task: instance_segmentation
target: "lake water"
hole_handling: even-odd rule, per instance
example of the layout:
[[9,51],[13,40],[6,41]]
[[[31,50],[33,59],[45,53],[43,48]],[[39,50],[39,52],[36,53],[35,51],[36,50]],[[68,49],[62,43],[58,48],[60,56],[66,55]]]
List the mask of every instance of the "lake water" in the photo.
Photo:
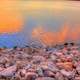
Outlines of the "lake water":
[[[31,41],[31,33],[34,28],[38,26],[41,26],[50,31],[54,31],[55,32],[60,31],[61,27],[66,23],[72,28],[74,28],[75,25],[80,25],[80,6],[77,5],[80,5],[78,2],[66,2],[68,3],[64,2],[63,4],[65,4],[61,7],[62,6],[55,8],[52,9],[51,7],[50,4],[52,5],[53,4],[49,3],[50,8],[48,9],[47,6],[45,8],[44,5],[42,9],[42,7],[38,9],[34,10],[36,9],[31,10],[30,8],[30,10],[26,10],[24,6],[26,4],[27,6],[27,2],[23,1],[25,2],[20,3],[22,2],[16,3],[17,5],[18,3],[18,6],[22,6],[21,11],[19,12],[23,12],[21,14],[23,15],[21,15],[23,19],[23,21],[22,30],[16,33],[8,34],[9,33],[3,34],[4,33],[0,34],[0,47],[6,46],[8,47],[12,47],[17,45],[17,46],[21,47],[25,45],[30,43]],[[54,5],[55,3],[56,2],[53,2]],[[40,3],[36,3],[34,4],[38,4]],[[60,4],[58,3],[60,6],[61,4],[60,2]],[[20,4],[24,4],[23,5],[19,5]],[[31,4],[33,3],[28,3]],[[57,5],[57,1],[56,3]],[[49,4],[45,4],[47,5]],[[15,7],[14,9],[16,9]],[[65,8],[62,8],[63,7]],[[51,11],[50,9],[51,8]]]

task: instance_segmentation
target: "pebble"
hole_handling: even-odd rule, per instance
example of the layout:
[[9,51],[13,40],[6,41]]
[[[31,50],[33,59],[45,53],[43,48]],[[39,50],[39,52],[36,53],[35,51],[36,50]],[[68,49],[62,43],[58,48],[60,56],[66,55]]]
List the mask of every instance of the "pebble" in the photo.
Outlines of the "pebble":
[[37,72],[39,76],[44,76],[43,69],[39,67],[36,69],[36,73]]
[[62,72],[60,73],[67,77],[69,77],[73,75],[73,72],[71,71],[67,71],[63,69],[59,71]]
[[13,66],[11,66],[7,68],[0,72],[0,76],[8,77],[11,76],[9,77],[13,76],[16,71],[16,69],[17,69],[15,65]]
[[38,64],[43,61],[45,61],[45,58],[42,56],[33,56],[33,58],[32,62],[36,64]]
[[39,75],[33,72],[27,72],[25,76],[26,76],[26,80],[35,80],[38,76]]
[[79,77],[75,77],[75,80],[80,80],[80,75]]
[[52,61],[56,61],[57,57],[56,55],[50,55],[50,58]]
[[14,48],[9,49],[5,49],[1,50],[0,59],[0,77],[1,79],[2,80],[3,80],[1,77],[5,77],[7,79],[4,79],[5,80],[9,80],[8,78],[10,78],[10,80],[75,80],[80,80],[80,52],[79,48],[76,48],[75,45],[73,49],[72,46],[66,46],[62,45],[62,47],[57,45],[58,46],[54,48],[54,49],[53,51],[53,47],[48,48],[50,49],[43,48],[45,49],[41,48],[34,48],[34,45],[33,47],[29,47],[24,49],[25,48],[18,48],[14,49]]
[[55,75],[56,80],[64,80],[64,76],[59,72],[58,71]]
[[73,63],[71,62],[66,62],[62,63],[64,62],[61,62],[57,63],[57,66],[63,69],[68,70],[72,70],[73,68]]
[[41,77],[39,78],[35,79],[37,80],[55,80],[55,78],[47,77]]
[[44,76],[47,77],[55,77],[55,75],[52,71],[46,70],[44,72]]
[[76,69],[79,75],[80,75],[80,65],[76,67]]

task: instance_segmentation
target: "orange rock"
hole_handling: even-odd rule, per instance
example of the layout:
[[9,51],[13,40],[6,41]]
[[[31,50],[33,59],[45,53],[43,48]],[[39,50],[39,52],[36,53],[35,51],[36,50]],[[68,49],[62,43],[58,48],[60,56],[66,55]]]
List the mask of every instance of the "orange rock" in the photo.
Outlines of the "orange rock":
[[68,70],[72,70],[73,66],[72,62],[66,62],[64,63],[60,62],[62,63],[57,63],[57,66],[64,69]]

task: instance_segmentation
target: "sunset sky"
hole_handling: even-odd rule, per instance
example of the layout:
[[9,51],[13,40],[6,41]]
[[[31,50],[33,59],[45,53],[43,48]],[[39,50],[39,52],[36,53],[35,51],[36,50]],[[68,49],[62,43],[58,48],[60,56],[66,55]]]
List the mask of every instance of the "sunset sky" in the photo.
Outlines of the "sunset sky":
[[35,1],[29,0],[31,1],[25,0],[4,0],[0,1],[0,45],[3,46],[7,45],[9,47],[16,45],[20,45],[19,46],[23,45],[27,42],[29,41],[30,37],[29,37],[33,28],[37,26],[42,26],[50,30],[56,31],[59,30],[62,25],[67,22],[69,25],[73,27],[75,25],[79,25],[80,21],[80,3],[75,1],[71,2],[73,1],[47,1],[49,0],[45,1]]

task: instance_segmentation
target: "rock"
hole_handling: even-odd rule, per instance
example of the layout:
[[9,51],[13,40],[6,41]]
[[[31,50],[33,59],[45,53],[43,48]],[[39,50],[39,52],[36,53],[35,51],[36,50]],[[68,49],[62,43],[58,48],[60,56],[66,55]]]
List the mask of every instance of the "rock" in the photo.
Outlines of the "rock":
[[16,66],[14,65],[15,66],[11,66],[7,68],[0,72],[0,76],[8,77],[13,76],[16,71]]
[[59,71],[61,72],[61,74],[69,78],[73,77],[75,73],[74,73],[71,71],[67,71],[63,69]]
[[39,78],[35,79],[37,80],[55,80],[55,78],[47,77],[41,77]]
[[48,69],[53,72],[57,72],[58,70],[57,66],[53,63],[48,63]]
[[4,70],[5,68],[0,67],[0,72]]
[[59,72],[57,72],[55,76],[56,80],[64,80],[64,76]]
[[55,77],[55,75],[52,71],[46,70],[44,72],[44,76],[47,77]]
[[46,59],[42,56],[33,56],[33,58],[32,62],[36,64],[41,64],[39,63],[45,60]]
[[79,77],[75,77],[75,80],[80,80],[80,75]]
[[57,57],[54,55],[50,55],[50,59],[53,61],[56,61]]
[[26,73],[26,70],[24,69],[23,68],[20,72],[20,76],[23,77],[25,77]]
[[79,75],[80,73],[80,66],[79,64],[76,68],[76,69]]
[[0,64],[4,64],[8,61],[6,60],[10,60],[8,58],[1,56],[0,59]]
[[25,76],[26,78],[26,80],[35,80],[38,76],[36,73],[32,72],[27,72]]
[[24,67],[26,70],[31,68],[33,66],[30,64],[28,64]]
[[39,76],[44,76],[43,69],[39,67],[38,67],[36,71],[37,72]]
[[13,48],[7,48],[1,51],[5,53],[8,52],[9,52],[13,50]]
[[60,57],[61,56],[64,54],[61,52],[56,52],[56,54],[55,52],[56,56]]
[[47,61],[43,63],[42,62],[41,66],[43,70],[49,70],[53,72],[57,72],[58,71],[58,67],[57,69],[56,65],[49,61]]
[[57,66],[60,68],[67,70],[72,70],[73,68],[73,63],[71,62],[60,62],[56,64],[58,65]]
[[30,72],[35,72],[37,71],[33,68],[31,68],[26,71]]

